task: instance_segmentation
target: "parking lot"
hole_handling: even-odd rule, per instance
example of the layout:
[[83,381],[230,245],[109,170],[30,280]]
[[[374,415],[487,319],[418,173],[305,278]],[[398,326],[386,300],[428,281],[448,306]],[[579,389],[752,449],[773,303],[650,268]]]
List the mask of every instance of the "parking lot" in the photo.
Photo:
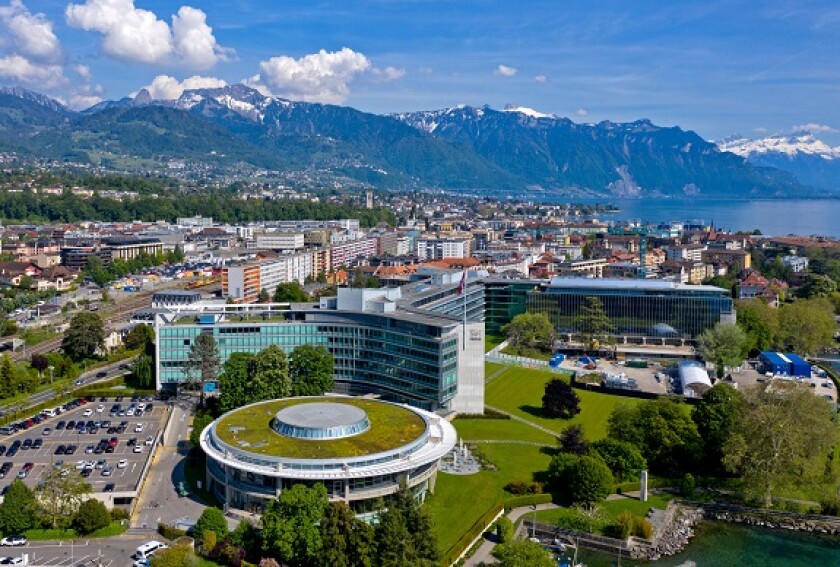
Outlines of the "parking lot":
[[[109,492],[133,492],[136,488],[142,471],[160,434],[165,413],[161,402],[133,399],[127,396],[122,398],[97,398],[54,417],[50,417],[28,429],[9,435],[0,435],[0,473],[7,469],[0,477],[0,492],[4,493],[14,479],[22,477],[22,471],[28,464],[30,469],[23,480],[28,486],[35,488],[49,468],[64,463],[80,471],[96,493]],[[152,404],[152,411],[143,411],[141,416],[120,414],[136,413],[128,410],[132,403],[138,406]],[[16,442],[21,443],[14,455],[9,457],[8,452]],[[122,407],[119,412],[110,412],[115,403]],[[114,429],[124,423],[124,431]],[[82,429],[76,427],[80,421],[84,424]]]

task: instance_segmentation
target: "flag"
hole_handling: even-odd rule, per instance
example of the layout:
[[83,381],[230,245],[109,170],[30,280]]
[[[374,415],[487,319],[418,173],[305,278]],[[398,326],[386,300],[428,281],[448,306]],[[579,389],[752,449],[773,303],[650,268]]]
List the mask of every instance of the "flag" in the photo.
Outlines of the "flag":
[[465,269],[460,280],[460,282],[457,289],[457,292],[459,295],[464,293],[466,286],[466,277],[467,273],[466,269]]

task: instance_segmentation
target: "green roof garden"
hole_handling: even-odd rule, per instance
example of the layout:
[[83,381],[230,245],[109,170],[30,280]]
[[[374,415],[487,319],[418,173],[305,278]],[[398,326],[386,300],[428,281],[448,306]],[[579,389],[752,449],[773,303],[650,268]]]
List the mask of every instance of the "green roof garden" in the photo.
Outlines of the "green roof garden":
[[[215,432],[219,440],[235,448],[259,455],[295,459],[330,459],[356,457],[397,449],[412,442],[422,435],[426,428],[425,420],[416,413],[401,406],[370,399],[325,396],[321,397],[287,398],[254,404],[231,411],[220,418],[216,423]],[[353,436],[334,439],[305,439],[285,436],[272,429],[272,423],[278,411],[295,405],[324,402],[351,405],[364,411],[370,423],[369,429]]]

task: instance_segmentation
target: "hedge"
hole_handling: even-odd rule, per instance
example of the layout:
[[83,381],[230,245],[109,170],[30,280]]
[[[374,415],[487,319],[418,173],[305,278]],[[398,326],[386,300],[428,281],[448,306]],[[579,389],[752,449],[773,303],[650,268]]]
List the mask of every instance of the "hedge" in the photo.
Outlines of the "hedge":
[[448,567],[469,547],[472,541],[486,530],[494,519],[504,507],[504,503],[500,500],[486,511],[461,537],[441,558],[440,564]]
[[534,506],[540,504],[551,503],[553,499],[551,494],[545,493],[543,494],[533,494],[508,498],[504,500],[505,511],[507,512],[514,508],[526,506]]

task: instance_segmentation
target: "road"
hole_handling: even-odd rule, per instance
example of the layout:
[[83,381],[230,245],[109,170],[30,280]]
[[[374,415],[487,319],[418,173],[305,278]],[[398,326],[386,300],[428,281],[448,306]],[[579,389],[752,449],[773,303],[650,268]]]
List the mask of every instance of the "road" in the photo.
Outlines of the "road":
[[[84,386],[101,381],[108,380],[125,372],[125,370],[120,368],[121,366],[132,363],[130,359],[126,359],[83,373],[74,383],[74,388]],[[28,398],[25,407],[21,407],[12,405],[0,406],[0,412],[25,412],[26,409],[48,401],[56,397],[55,391],[48,389],[44,391],[34,394]],[[104,377],[99,375],[104,373]]]
[[177,484],[184,480],[184,463],[188,456],[188,444],[191,416],[189,408],[185,405],[174,404],[170,428],[157,450],[138,499],[131,521],[131,528],[155,528],[159,522],[170,523],[187,515],[196,521],[206,506],[194,496],[180,498],[176,491]]
[[132,561],[130,557],[139,545],[157,537],[153,534],[137,534],[127,533],[118,537],[103,539],[79,539],[72,541],[43,541],[31,542],[25,546],[14,548],[0,548],[0,556],[17,557],[24,553],[29,555],[29,567],[99,567],[124,567],[130,565]]

